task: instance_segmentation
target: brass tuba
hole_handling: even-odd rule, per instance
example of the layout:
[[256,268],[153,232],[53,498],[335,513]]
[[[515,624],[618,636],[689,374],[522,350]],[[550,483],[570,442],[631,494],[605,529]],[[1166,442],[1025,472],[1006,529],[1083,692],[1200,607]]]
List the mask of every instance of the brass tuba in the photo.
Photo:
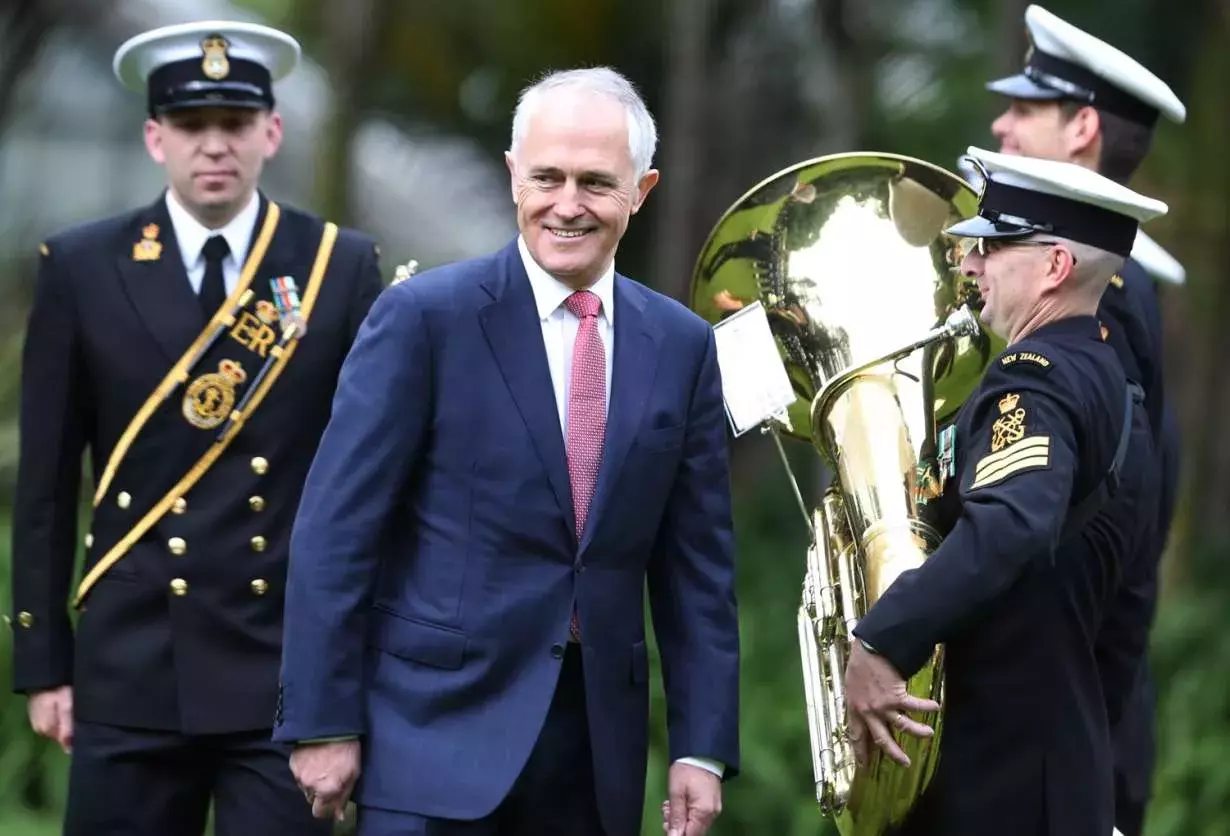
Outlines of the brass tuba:
[[[930,781],[937,757],[943,717],[920,717],[937,732],[930,741],[895,733],[912,762],[907,769],[876,753],[866,767],[857,769],[848,739],[843,680],[852,628],[901,572],[921,565],[941,540],[921,512],[939,493],[951,462],[937,439],[981,378],[995,346],[970,311],[978,307],[978,291],[959,276],[959,243],[941,234],[944,228],[977,212],[977,193],[955,174],[916,159],[882,153],[848,153],[807,160],[776,173],[747,192],[718,221],[699,254],[692,279],[690,307],[713,324],[757,301],[762,305],[797,399],[782,417],[762,425],[776,440],[812,535],[797,619],[817,798],[822,813],[835,819],[842,836],[878,836],[902,820]],[[808,512],[777,435],[811,442],[835,475],[818,508]],[[908,681],[911,694],[940,701],[943,690],[943,651],[938,647],[928,664]]]

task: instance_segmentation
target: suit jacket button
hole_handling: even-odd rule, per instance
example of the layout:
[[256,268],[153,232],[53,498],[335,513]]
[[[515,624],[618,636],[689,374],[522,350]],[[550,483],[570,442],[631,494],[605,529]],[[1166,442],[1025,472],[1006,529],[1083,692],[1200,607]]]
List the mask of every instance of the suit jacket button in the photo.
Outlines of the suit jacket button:
[[128,509],[131,504],[132,497],[128,492],[124,491],[117,494],[117,504],[120,509]]
[[251,538],[250,545],[254,552],[265,552],[267,545],[267,541],[265,537],[259,535]]
[[18,614],[18,622],[21,627],[28,629],[32,627],[34,623],[34,617],[30,612],[24,611]]
[[183,578],[175,578],[170,582],[170,587],[173,594],[179,597],[185,596],[188,591],[188,584]]
[[183,538],[173,537],[168,542],[168,548],[171,553],[175,555],[180,556],[186,553],[187,546],[186,542]]
[[260,496],[252,496],[249,500],[250,509],[254,512],[261,512],[266,506],[266,502],[264,498]]
[[263,596],[268,591],[268,583],[263,579],[254,579],[250,585],[253,593],[259,596]]
[[175,500],[171,509],[173,514],[181,515],[187,511],[187,504],[184,498],[180,497]]
[[563,658],[564,654],[564,649],[562,645],[558,644],[554,644],[551,649],[551,654],[553,658],[558,659]]
[[254,473],[258,475],[263,475],[267,473],[269,464],[266,458],[257,456],[251,460],[251,467]]

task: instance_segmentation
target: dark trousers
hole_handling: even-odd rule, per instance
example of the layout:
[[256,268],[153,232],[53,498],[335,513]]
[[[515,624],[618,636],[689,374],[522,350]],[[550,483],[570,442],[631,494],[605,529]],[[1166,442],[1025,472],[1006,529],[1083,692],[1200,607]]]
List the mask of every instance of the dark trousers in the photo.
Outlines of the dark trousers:
[[1142,836],[1146,804],[1131,797],[1125,786],[1121,774],[1116,774],[1115,827],[1125,836]]
[[331,833],[332,822],[313,820],[309,806],[289,770],[289,747],[270,741],[270,732],[206,736],[187,736],[176,733],[117,727],[78,721],[75,725],[64,836],[202,836],[211,802],[214,806],[214,833],[218,836],[322,836]]
[[506,798],[491,816],[475,821],[457,821],[433,819],[406,813],[362,807],[358,811],[358,836],[604,836],[597,806],[579,646],[568,644],[558,685],[543,728],[522,772]]

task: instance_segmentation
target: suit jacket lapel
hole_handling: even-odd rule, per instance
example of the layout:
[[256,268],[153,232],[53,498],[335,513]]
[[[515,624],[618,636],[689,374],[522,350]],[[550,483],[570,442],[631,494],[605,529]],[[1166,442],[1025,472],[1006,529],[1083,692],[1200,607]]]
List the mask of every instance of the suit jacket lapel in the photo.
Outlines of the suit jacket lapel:
[[484,280],[483,285],[494,301],[480,310],[480,323],[497,364],[546,471],[571,536],[575,528],[575,517],[563,439],[549,367],[541,336],[541,326],[532,290],[515,242],[497,256],[499,267],[497,274]]
[[[189,282],[165,201],[165,196],[161,196],[137,215],[118,256],[117,265],[123,287],[139,317],[151,333],[167,358],[173,363],[179,359],[204,326],[206,319]],[[156,225],[157,231],[151,236],[160,248],[157,257],[142,261],[135,257],[134,246],[141,242],[150,224]]]
[[655,379],[657,355],[657,334],[645,312],[645,296],[627,279],[616,273],[615,281],[614,354],[604,446],[597,487],[589,511],[580,550],[584,550],[591,540],[608,501],[612,498],[624,460],[637,433]]

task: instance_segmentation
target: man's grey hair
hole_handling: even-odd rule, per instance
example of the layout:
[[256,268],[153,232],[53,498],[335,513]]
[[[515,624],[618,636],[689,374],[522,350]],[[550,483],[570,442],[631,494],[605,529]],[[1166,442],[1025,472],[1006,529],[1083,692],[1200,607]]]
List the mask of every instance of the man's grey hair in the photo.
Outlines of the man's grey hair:
[[1072,254],[1076,260],[1073,270],[1073,275],[1079,286],[1095,288],[1100,293],[1114,275],[1122,269],[1126,259],[1114,253],[1084,243],[1062,238],[1058,238]]
[[625,77],[609,67],[593,67],[551,72],[521,91],[514,114],[510,152],[515,156],[526,134],[531,116],[545,94],[564,89],[609,96],[623,105],[626,115],[629,149],[637,181],[651,169],[657,145],[657,129],[653,118],[634,85]]

